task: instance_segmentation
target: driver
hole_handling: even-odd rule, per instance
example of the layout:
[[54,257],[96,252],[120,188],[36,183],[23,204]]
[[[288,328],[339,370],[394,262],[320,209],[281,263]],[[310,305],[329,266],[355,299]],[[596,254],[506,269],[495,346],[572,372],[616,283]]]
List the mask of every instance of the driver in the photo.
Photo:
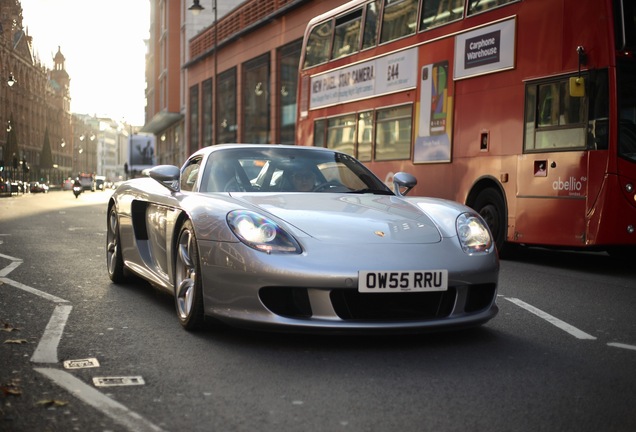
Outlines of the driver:
[[302,192],[306,192],[311,191],[314,189],[316,178],[315,174],[309,170],[297,170],[291,173],[291,184],[294,191]]

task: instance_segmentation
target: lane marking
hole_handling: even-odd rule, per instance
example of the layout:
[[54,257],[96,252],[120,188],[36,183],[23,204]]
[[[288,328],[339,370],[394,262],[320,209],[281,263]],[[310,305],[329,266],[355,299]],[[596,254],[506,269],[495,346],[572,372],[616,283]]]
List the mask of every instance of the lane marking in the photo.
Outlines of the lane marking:
[[4,277],[0,277],[0,281],[8,285],[13,286],[22,290],[38,296],[55,303],[69,303],[68,301],[58,297],[23,284]]
[[137,413],[128,409],[127,407],[111,399],[94,388],[86,384],[72,375],[62,370],[49,368],[33,368],[38,372],[44,375],[57,384],[71,393],[77,398],[90,405],[130,431],[141,432],[162,432],[160,427],[147,420]]
[[504,297],[505,299],[530,312],[534,314],[566,332],[579,339],[590,340],[596,340],[597,338],[576,328],[565,322],[519,299]]
[[70,304],[56,306],[43,334],[34,353],[31,358],[31,362],[36,363],[58,363],[58,347],[69,315],[72,309]]
[[636,351],[636,346],[632,345],[625,344],[621,343],[608,343],[607,345],[609,346],[626,349]]
[[7,276],[7,275],[21,264],[22,264],[22,261],[12,261],[9,265],[1,270],[0,271],[0,277],[4,277]]

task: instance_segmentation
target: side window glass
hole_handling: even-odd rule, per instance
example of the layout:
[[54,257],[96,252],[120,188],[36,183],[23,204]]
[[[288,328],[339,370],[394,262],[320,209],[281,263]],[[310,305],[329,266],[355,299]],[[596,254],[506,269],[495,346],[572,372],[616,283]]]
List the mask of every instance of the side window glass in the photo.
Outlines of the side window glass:
[[377,0],[367,4],[366,13],[364,26],[362,48],[363,50],[375,46],[377,43],[379,12],[380,7],[380,2],[381,1]]
[[415,33],[417,22],[417,16],[418,0],[386,0],[382,24],[381,38],[380,43],[384,43],[396,39]]
[[333,22],[332,20],[316,25],[311,31],[307,41],[304,65],[305,68],[313,66],[328,61],[331,50],[331,45]]
[[588,123],[587,119],[588,99],[587,94],[583,96],[574,96],[569,93],[569,77],[557,81],[534,84],[529,84],[526,88],[525,137],[524,150],[529,151],[545,151],[579,149],[586,147]]
[[464,7],[464,0],[424,0],[422,8],[422,16],[420,26],[420,30],[424,30],[448,23],[449,22],[461,19],[463,17]]
[[182,169],[180,180],[180,187],[182,191],[193,191],[197,181],[200,171],[201,158],[197,157],[189,160],[187,165]]
[[333,47],[332,54],[332,58],[335,59],[357,52],[359,48],[361,29],[361,25],[362,9],[358,9],[344,16],[337,18],[336,22]]
[[520,0],[469,0],[468,9],[468,15],[473,15],[491,9],[505,5],[509,3],[516,2]]

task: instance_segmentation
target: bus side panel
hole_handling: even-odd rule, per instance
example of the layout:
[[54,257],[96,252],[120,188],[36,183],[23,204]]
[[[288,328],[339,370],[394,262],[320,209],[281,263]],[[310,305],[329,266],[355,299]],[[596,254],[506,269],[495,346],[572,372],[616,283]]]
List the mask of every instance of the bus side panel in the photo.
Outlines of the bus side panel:
[[569,152],[536,153],[519,156],[517,183],[518,194],[515,241],[532,244],[575,246],[584,246],[587,240],[586,227],[586,211],[588,188],[587,168],[588,162],[588,153],[583,151],[571,151]]

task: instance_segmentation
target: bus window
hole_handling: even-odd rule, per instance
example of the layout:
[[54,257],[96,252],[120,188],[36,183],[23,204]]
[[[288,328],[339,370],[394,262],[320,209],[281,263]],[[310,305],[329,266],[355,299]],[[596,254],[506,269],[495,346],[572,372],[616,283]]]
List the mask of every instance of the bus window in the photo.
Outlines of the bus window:
[[336,21],[334,39],[332,53],[332,58],[335,59],[357,52],[359,48],[361,29],[361,25],[362,9],[358,9],[344,16],[337,18]]
[[372,47],[376,45],[377,41],[378,28],[378,24],[380,5],[380,1],[376,0],[366,5],[366,12],[365,19],[363,36],[362,47],[363,50]]
[[373,113],[371,110],[366,112],[362,112],[358,114],[358,118],[357,131],[358,135],[357,140],[357,159],[363,162],[368,162],[372,160],[373,127]]
[[326,137],[326,123],[325,119],[319,119],[314,122],[314,138],[313,145],[317,147],[325,147]]
[[461,19],[463,17],[464,7],[464,0],[425,0],[423,3],[423,7],[420,30],[424,30],[438,26],[453,21]]
[[411,130],[412,120],[412,105],[396,107],[376,111],[376,131],[375,160],[390,160],[409,159],[411,146],[412,134]]
[[328,61],[330,51],[333,21],[328,21],[317,25],[317,26],[312,29],[307,41],[304,66],[305,68],[319,64]]
[[[562,79],[556,82],[529,85],[526,89],[526,135],[525,150],[530,151],[560,150],[577,148],[578,149],[586,147],[587,97],[573,97],[568,94],[568,79]],[[536,126],[532,124],[536,110]]]
[[469,0],[468,9],[467,15],[472,15],[510,3],[515,2],[521,0]]
[[327,147],[331,149],[340,151],[348,154],[354,157],[355,145],[356,119],[354,114],[328,119],[327,134]]
[[382,21],[382,27],[380,44],[396,39],[415,33],[417,17],[417,10],[418,0],[387,0],[385,4],[384,13]]

